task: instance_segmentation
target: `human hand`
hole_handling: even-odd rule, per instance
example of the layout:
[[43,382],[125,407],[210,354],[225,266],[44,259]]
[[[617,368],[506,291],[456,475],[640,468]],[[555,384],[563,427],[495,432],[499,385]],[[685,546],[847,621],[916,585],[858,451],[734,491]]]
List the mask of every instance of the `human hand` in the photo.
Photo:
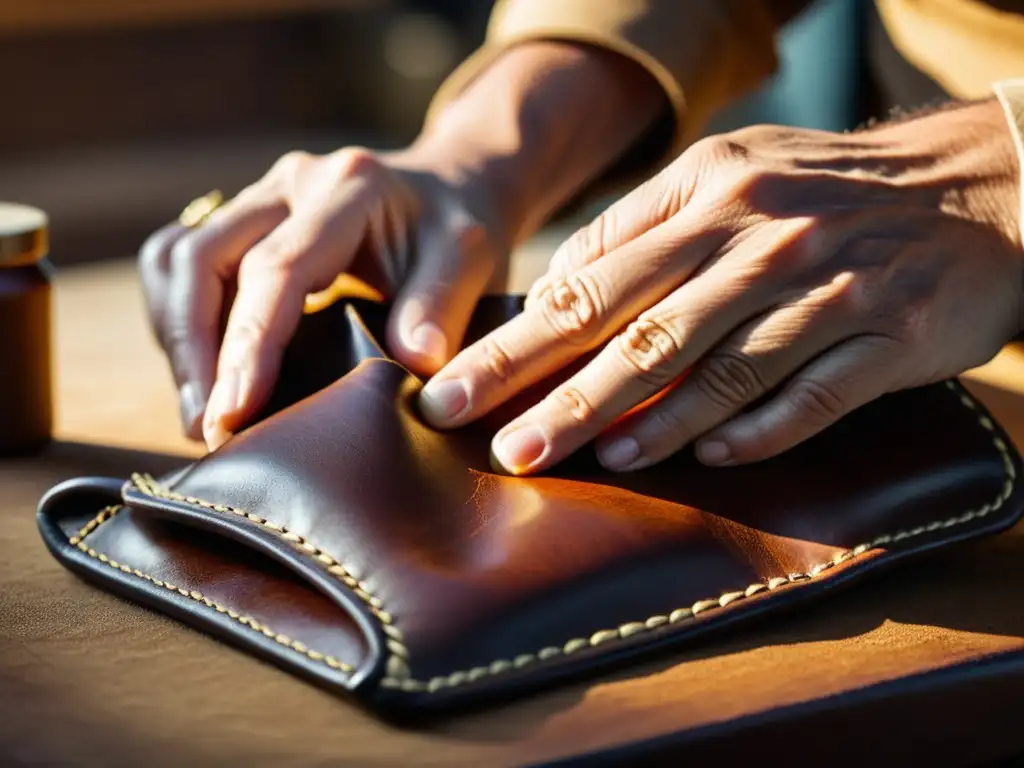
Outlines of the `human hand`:
[[805,440],[856,408],[885,393],[949,378],[988,360],[1021,329],[1024,258],[1020,236],[1019,171],[1012,138],[999,104],[995,100],[951,108],[852,135],[762,125],[702,141],[571,238],[555,253],[548,272],[530,291],[525,312],[458,354],[424,387],[419,401],[425,418],[440,429],[464,425],[589,353],[596,353],[580,370],[497,433],[491,446],[496,460],[515,475],[549,468],[594,438],[599,459],[609,470],[635,470],[659,461],[694,441],[698,459],[709,465],[734,465],[768,458]]
[[500,228],[479,189],[471,195],[460,184],[436,173],[413,151],[383,156],[358,148],[346,148],[322,157],[295,152],[282,157],[264,177],[219,208],[197,229],[171,224],[151,236],[140,252],[140,270],[151,324],[169,360],[180,393],[181,415],[187,433],[215,448],[266,404],[275,384],[283,352],[301,317],[307,295],[328,288],[343,271],[354,274],[395,298],[387,333],[388,346],[398,361],[424,376],[436,371],[457,350],[476,302],[507,255]]

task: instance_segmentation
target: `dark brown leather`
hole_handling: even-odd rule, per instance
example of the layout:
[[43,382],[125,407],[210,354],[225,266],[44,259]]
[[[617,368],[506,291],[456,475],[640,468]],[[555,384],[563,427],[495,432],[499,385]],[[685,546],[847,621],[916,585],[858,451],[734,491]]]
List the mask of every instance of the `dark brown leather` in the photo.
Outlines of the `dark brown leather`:
[[[346,690],[379,713],[426,711],[513,692],[690,641],[711,630],[783,609],[909,555],[1004,529],[1021,514],[1020,459],[998,424],[953,381],[886,396],[785,455],[750,467],[705,469],[686,451],[648,470],[620,476],[603,471],[587,449],[542,477],[512,478],[495,473],[488,464],[488,440],[501,419],[544,391],[539,387],[485,423],[450,434],[431,431],[417,417],[414,398],[421,382],[381,354],[377,344],[387,307],[355,300],[306,318],[285,358],[282,380],[266,416],[219,450],[170,476],[72,480],[53,489],[40,504],[39,524],[49,548],[65,565],[108,588],[155,607],[333,689]],[[520,309],[518,297],[485,299],[469,334],[472,339]]]

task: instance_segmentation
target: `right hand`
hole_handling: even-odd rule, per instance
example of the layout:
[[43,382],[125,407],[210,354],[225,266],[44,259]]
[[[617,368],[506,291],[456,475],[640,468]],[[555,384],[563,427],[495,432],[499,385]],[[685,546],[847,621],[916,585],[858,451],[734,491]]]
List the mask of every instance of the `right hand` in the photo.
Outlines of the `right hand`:
[[140,252],[140,271],[152,328],[169,361],[178,390],[184,431],[194,439],[204,438],[212,451],[258,412],[273,391],[283,352],[301,319],[306,295],[326,289],[345,271],[365,280],[395,300],[387,331],[387,344],[397,360],[422,376],[432,375],[458,351],[471,313],[493,275],[506,267],[508,250],[492,213],[478,189],[472,195],[409,152],[383,156],[358,148],[346,148],[327,155],[287,154],[261,179],[216,210],[202,225],[192,230],[174,222],[149,237]]

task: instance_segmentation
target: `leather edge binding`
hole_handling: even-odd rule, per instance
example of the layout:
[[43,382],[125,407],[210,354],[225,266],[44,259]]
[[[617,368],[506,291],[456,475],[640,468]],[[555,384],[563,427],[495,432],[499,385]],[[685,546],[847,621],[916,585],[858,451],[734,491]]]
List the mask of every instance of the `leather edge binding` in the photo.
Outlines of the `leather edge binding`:
[[[126,563],[120,563],[88,547],[84,539],[101,525],[113,518],[121,508],[134,506],[123,495],[124,481],[108,478],[80,478],[57,485],[44,496],[37,508],[37,523],[47,548],[64,565],[87,580],[100,583],[121,597],[171,615],[183,623],[206,631],[240,649],[252,652],[278,666],[283,666],[318,684],[334,689],[341,687],[356,694],[382,675],[385,656],[375,624],[345,591],[324,586],[325,579],[294,552],[242,529],[233,529],[228,521],[204,520],[191,510],[175,509],[172,514],[176,522],[202,528],[217,535],[226,536],[280,562],[334,602],[354,620],[366,639],[368,651],[366,661],[357,668],[306,648],[300,643],[267,631],[266,627],[226,606],[218,605],[201,594],[163,582]],[[68,538],[57,523],[62,519],[61,504],[69,495],[93,492],[103,497],[104,507],[75,537]],[[167,515],[167,511],[147,504],[145,511]],[[247,626],[244,634],[239,631],[241,625]]]

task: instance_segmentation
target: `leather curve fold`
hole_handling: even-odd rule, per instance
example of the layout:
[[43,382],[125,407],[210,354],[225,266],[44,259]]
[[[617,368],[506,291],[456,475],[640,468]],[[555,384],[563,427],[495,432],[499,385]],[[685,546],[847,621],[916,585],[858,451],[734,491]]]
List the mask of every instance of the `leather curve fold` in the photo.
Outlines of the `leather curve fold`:
[[[364,609],[355,592],[341,587],[317,566],[305,558],[311,549],[307,543],[283,530],[279,539],[270,529],[263,533],[219,513],[229,511],[220,505],[205,505],[197,500],[187,506],[161,504],[150,505],[150,511],[167,514],[176,522],[204,529],[235,540],[278,561],[332,599],[356,621],[370,649],[366,663],[358,667],[312,648],[239,611],[234,605],[212,599],[201,592],[159,578],[130,563],[121,561],[93,547],[89,537],[116,518],[140,492],[150,499],[160,499],[148,476],[134,475],[128,483],[111,478],[79,478],[56,485],[41,500],[37,516],[43,537],[49,549],[73,570],[93,579],[99,574],[114,591],[167,611],[191,623],[204,616],[204,628],[233,641],[239,626],[243,628],[247,638],[262,645],[269,653],[262,654],[275,661],[281,648],[295,653],[318,681],[354,691],[384,673],[378,667],[384,656],[383,647],[387,639],[373,616]],[[60,525],[66,501],[81,501],[82,494],[104,498],[107,503],[70,536]],[[190,603],[209,609],[197,613]],[[239,513],[250,523],[259,518]]]

